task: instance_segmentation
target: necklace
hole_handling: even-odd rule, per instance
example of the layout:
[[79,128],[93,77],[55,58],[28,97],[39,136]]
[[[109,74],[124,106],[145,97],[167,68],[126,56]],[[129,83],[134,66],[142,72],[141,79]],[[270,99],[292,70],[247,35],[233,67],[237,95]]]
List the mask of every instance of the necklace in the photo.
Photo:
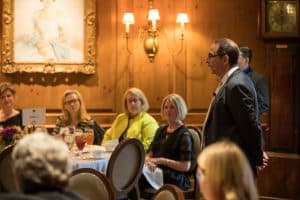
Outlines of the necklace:
[[173,123],[168,125],[167,130],[168,133],[172,133],[181,126],[183,125],[183,122],[181,121],[177,121]]

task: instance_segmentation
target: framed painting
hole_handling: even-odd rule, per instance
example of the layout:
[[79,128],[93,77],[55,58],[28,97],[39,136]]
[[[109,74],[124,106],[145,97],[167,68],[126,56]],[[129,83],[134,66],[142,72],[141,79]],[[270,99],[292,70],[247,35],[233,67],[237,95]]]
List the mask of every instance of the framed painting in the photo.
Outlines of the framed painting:
[[6,0],[2,0],[2,31],[1,54],[1,72],[8,73],[24,72],[31,73],[35,72],[40,73],[75,73],[94,74],[96,66],[96,0]]

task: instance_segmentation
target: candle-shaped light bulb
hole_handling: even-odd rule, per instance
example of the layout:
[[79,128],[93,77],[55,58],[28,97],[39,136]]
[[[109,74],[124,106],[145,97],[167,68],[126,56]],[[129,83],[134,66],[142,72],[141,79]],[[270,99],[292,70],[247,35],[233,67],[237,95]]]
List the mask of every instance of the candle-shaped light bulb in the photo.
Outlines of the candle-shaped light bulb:
[[125,26],[125,32],[128,33],[129,33],[130,28],[130,24],[128,23],[126,23]]
[[184,23],[182,21],[181,25],[181,29],[183,32],[184,28]]
[[152,20],[152,27],[155,31],[156,27],[156,20]]

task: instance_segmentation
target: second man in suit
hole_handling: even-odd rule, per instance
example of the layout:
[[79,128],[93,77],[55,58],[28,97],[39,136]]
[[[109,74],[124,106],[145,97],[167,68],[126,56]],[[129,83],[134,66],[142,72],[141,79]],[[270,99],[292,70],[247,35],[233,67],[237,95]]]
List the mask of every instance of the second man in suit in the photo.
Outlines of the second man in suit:
[[240,54],[238,62],[238,64],[240,68],[243,72],[247,74],[252,81],[256,90],[258,102],[259,111],[260,115],[264,112],[267,112],[269,109],[269,98],[268,85],[267,81],[264,77],[264,76],[254,71],[250,66],[250,64],[252,56],[252,52],[250,48],[245,46],[240,46]]

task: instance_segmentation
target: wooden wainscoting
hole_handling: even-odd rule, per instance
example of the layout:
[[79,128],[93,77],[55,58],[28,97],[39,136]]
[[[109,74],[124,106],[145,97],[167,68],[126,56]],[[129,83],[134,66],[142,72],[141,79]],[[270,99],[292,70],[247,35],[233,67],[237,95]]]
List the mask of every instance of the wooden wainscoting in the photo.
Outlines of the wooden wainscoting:
[[294,199],[300,199],[300,189],[299,191],[300,183],[300,155],[296,154],[287,153],[267,152],[270,158],[269,166],[259,173],[258,176],[257,183],[260,195],[262,196],[262,199]]
[[[113,121],[118,114],[116,113],[111,113],[93,112],[89,112],[90,115],[101,127],[106,129],[110,127],[113,122]],[[201,129],[205,116],[206,113],[191,113],[187,116],[185,121],[186,125],[193,126]],[[48,113],[47,111],[46,118],[46,127],[50,129],[54,128],[57,117],[61,115],[61,113],[59,112],[52,112]],[[161,118],[160,113],[154,112],[150,113],[160,124],[164,123]]]

